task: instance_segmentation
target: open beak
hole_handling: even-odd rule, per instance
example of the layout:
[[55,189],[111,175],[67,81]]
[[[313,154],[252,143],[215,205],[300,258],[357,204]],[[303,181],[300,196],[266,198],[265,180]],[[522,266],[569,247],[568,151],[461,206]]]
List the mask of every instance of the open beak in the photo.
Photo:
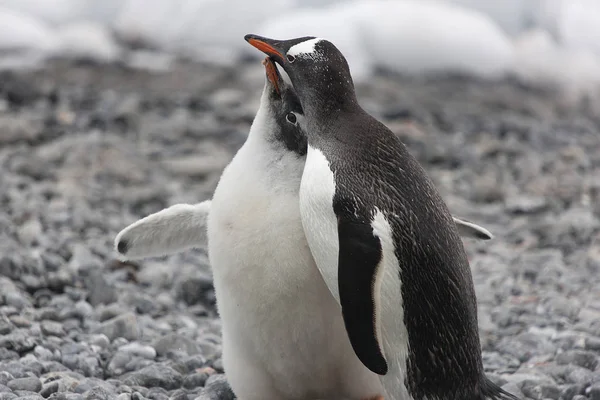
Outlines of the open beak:
[[282,79],[276,66],[274,62],[270,57],[266,57],[262,63],[265,67],[266,74],[267,78],[270,83],[274,88],[278,95],[281,97],[280,84]]
[[277,40],[267,38],[252,34],[247,34],[244,38],[247,42],[256,48],[268,55],[268,56],[278,58],[278,60],[283,62],[285,58],[284,56],[285,52],[283,48],[285,43]]

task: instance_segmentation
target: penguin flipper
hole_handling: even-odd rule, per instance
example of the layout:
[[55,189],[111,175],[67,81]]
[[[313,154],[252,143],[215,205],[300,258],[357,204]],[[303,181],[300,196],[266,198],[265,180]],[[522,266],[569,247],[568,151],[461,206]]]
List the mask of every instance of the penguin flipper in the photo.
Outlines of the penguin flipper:
[[474,223],[461,219],[457,217],[453,216],[454,221],[461,237],[478,239],[483,240],[490,240],[494,237],[491,232],[484,228]]
[[192,248],[206,246],[207,242],[206,229],[207,220],[210,209],[211,201],[207,200],[194,205],[186,204],[177,204],[145,217],[124,228],[115,238],[114,246],[121,259],[128,260],[135,260],[172,254]]
[[382,256],[382,246],[378,237],[374,235],[373,228],[369,225],[359,221],[352,215],[346,214],[342,215],[338,214],[338,232],[339,244],[338,281],[340,300],[345,327],[352,346],[357,356],[366,367],[377,374],[386,375],[388,368],[383,352],[381,339],[380,325],[377,320],[380,304],[378,282],[380,282],[382,270],[381,266]]

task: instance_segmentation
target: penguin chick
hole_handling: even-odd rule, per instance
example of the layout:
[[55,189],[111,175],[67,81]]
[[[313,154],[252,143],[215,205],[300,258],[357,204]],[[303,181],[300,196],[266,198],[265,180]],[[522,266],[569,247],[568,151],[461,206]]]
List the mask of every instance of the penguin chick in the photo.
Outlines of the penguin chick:
[[143,218],[135,222],[119,232],[114,241],[115,250],[122,260],[131,260],[168,255],[195,247],[203,247],[207,244],[206,231],[206,222],[210,208],[210,199],[194,205],[186,204],[177,204]]
[[[207,244],[206,235],[206,224],[211,205],[211,200],[207,200],[197,204],[177,204],[147,216],[133,223],[122,230],[116,237],[114,243],[115,250],[122,260],[134,260],[169,255],[193,248],[205,248]],[[489,240],[494,237],[488,230],[481,226],[454,216],[453,218],[462,237],[483,240]]]
[[296,116],[303,112],[294,91],[281,78],[273,61],[265,60],[267,77],[259,108],[246,141],[223,172],[213,197],[207,225],[209,257],[213,272],[218,311],[222,321],[223,355],[224,368],[233,391],[242,400],[376,399],[382,389],[378,377],[364,366],[356,356],[348,340],[339,306],[329,291],[316,266],[307,243],[300,219],[299,191],[306,150],[306,138],[298,126]]

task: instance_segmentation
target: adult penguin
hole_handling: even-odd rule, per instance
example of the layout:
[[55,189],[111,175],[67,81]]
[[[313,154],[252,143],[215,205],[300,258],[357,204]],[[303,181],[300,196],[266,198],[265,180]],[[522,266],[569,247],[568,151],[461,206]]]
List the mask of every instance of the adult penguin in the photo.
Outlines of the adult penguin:
[[317,265],[332,294],[341,305],[346,331],[357,357],[372,371],[380,375],[387,399],[474,400],[512,396],[491,382],[484,374],[478,332],[476,298],[467,256],[450,212],[427,174],[398,138],[386,127],[359,106],[346,58],[331,42],[312,36],[281,41],[248,34],[244,39],[279,63],[287,73],[298,95],[304,113],[296,117],[308,137],[308,151],[300,189],[300,208],[303,227]]

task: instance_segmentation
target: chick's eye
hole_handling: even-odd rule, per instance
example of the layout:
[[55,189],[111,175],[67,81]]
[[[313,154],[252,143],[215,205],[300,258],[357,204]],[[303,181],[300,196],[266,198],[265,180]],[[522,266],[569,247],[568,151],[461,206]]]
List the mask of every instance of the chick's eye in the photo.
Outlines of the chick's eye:
[[287,60],[291,63],[295,61],[295,56],[291,55],[287,55]]
[[295,114],[291,112],[286,115],[286,119],[289,123],[294,124],[296,124],[297,120],[297,118]]

